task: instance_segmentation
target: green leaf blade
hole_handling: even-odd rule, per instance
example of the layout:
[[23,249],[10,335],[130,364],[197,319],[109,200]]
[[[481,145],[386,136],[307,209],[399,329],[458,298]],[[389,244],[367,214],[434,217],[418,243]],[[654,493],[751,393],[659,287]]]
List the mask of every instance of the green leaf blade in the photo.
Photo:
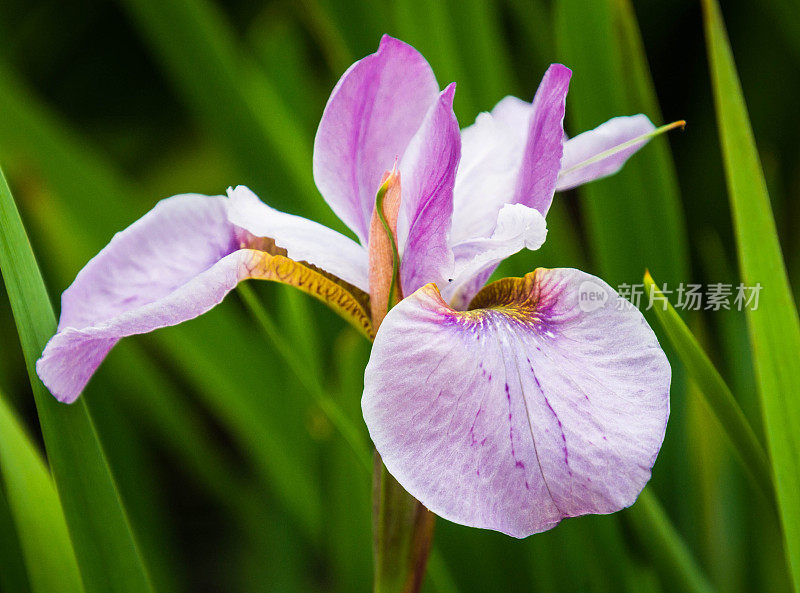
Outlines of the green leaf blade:
[[137,593],[151,590],[147,573],[140,556],[130,526],[85,403],[81,401],[71,406],[62,406],[49,394],[36,375],[35,364],[46,343],[55,331],[56,321],[35,257],[5,179],[0,172],[0,267],[15,317],[32,387],[47,452],[86,590],[91,593],[104,591]]
[[[604,279],[614,285],[637,282],[645,268],[649,267],[672,283],[684,280],[689,266],[686,245],[686,232],[672,160],[664,138],[654,140],[631,159],[621,172],[611,177],[588,184],[580,189],[594,256]],[[659,126],[661,117],[635,19],[627,4],[618,0],[604,0],[588,3],[577,0],[559,0],[555,5],[555,26],[559,57],[573,72],[567,104],[567,118],[573,135],[591,129],[615,116],[643,112]]]
[[800,434],[800,348],[800,323],[785,269],[766,185],[733,57],[718,4],[712,0],[703,0],[707,47],[726,177],[733,216],[742,280],[747,286],[762,285],[758,310],[748,310],[748,326],[753,349],[757,383],[762,405],[785,541],[787,558],[790,566],[795,590],[800,591]]
[[82,593],[83,589],[79,571],[60,502],[48,470],[38,452],[0,393],[0,477],[5,485],[11,511],[14,517],[32,592],[43,593],[58,591],[65,593]]
[[673,526],[657,498],[647,487],[640,495],[638,501],[627,514],[643,545],[652,560],[653,564],[661,574],[663,583],[674,583],[679,586],[677,590],[695,593],[713,593],[714,589],[700,568],[683,540]]

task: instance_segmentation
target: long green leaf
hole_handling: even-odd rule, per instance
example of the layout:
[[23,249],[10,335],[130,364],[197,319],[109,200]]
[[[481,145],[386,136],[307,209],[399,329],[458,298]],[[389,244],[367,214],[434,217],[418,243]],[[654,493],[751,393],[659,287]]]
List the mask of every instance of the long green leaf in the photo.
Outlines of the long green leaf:
[[15,523],[3,488],[0,484],[0,564],[3,568],[0,572],[0,591],[10,591],[22,593],[31,593],[30,584],[25,569],[25,562]]
[[48,340],[55,331],[56,322],[38,266],[5,178],[0,174],[0,267],[16,321],[32,387],[47,452],[86,590],[90,592],[144,592],[150,590],[149,580],[135,543],[130,526],[85,403],[63,406],[51,397],[39,380],[35,371],[35,363]]
[[[474,95],[477,102],[476,107],[481,111],[489,111],[502,97],[517,92],[507,44],[503,44],[503,34],[500,28],[500,14],[495,4],[487,0],[451,0],[443,3],[449,6],[449,19],[452,24],[465,70],[466,79],[457,81],[460,87],[465,82],[464,91],[474,88]],[[476,80],[481,84],[475,85]],[[468,114],[473,117],[477,114]]]
[[[439,81],[457,81],[459,89],[454,107],[461,120],[466,121],[478,114],[478,105],[476,99],[475,83],[470,81],[465,75],[466,67],[459,54],[454,28],[454,23],[448,12],[447,1],[429,2],[425,0],[398,0],[391,3],[394,13],[395,28],[388,31],[414,46],[426,57],[433,67]],[[479,107],[489,108],[489,105]]]
[[279,353],[298,380],[311,395],[351,448],[355,456],[365,469],[369,470],[370,466],[368,446],[363,436],[363,432],[356,427],[333,399],[326,392],[318,376],[309,372],[308,366],[282,334],[263,305],[258,299],[250,286],[242,283],[238,288],[238,292],[266,337]]
[[785,269],[764,177],[731,50],[718,4],[713,0],[703,0],[707,47],[724,165],[734,223],[742,280],[747,286],[763,285],[758,309],[748,308],[747,312],[757,380],[765,421],[765,425],[785,539],[787,558],[792,572],[795,591],[800,590],[800,435],[800,323]]
[[9,505],[15,521],[31,586],[33,593],[49,593],[56,591],[67,593],[81,593],[83,589],[76,559],[59,499],[50,474],[41,456],[0,393],[0,478],[5,484]]
[[706,403],[721,425],[745,469],[751,476],[755,484],[771,502],[775,500],[768,457],[750,424],[726,383],[696,340],[689,329],[655,283],[648,272],[644,278],[645,292],[652,297],[655,304],[653,309],[667,336],[680,357],[690,376],[699,387]]

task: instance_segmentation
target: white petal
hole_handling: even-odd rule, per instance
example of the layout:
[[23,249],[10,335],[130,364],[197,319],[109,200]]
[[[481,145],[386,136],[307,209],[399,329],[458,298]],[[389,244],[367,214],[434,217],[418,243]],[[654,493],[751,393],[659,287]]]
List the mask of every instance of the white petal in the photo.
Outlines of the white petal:
[[287,250],[287,256],[296,261],[305,261],[334,275],[364,291],[369,292],[368,267],[368,258],[366,250],[359,244],[345,236],[325,226],[302,217],[281,212],[264,204],[248,187],[239,186],[228,190],[229,199],[228,218],[231,223],[249,232],[256,237],[266,237],[275,240],[276,245]]
[[541,247],[547,236],[546,218],[537,210],[520,204],[507,204],[500,209],[495,224],[495,229],[490,238],[476,239],[465,241],[454,246],[453,250],[456,260],[455,273],[452,281],[441,290],[443,297],[457,309],[465,309],[473,296],[480,290],[496,267],[501,261],[523,249],[535,250]]

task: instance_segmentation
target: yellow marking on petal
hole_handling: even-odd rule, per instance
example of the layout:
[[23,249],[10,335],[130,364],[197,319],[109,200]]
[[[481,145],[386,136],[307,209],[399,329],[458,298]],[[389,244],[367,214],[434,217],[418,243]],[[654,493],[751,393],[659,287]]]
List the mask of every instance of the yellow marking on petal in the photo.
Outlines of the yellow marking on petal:
[[523,277],[510,277],[501,279],[486,286],[474,296],[466,311],[455,312],[460,319],[474,321],[479,321],[491,312],[498,312],[521,323],[534,324],[540,321],[540,317],[537,311],[540,299],[540,286],[538,274],[547,272],[545,268],[539,268]]
[[537,273],[546,271],[540,268],[522,277],[510,277],[501,279],[486,286],[474,296],[469,305],[468,310],[473,311],[481,309],[501,309],[511,308],[528,311],[535,310],[539,299],[539,291],[537,279]]
[[373,325],[369,313],[369,296],[357,288],[305,262],[297,262],[281,254],[272,254],[254,249],[249,249],[251,256],[246,264],[248,278],[278,282],[293,286],[323,302],[351,324],[370,340],[374,339]]

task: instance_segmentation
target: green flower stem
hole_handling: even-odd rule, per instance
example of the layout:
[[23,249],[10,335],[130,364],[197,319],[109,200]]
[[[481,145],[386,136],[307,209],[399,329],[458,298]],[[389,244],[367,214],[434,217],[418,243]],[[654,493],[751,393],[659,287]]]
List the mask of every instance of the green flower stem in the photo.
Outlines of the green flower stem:
[[404,489],[387,470],[376,450],[374,454],[373,492],[373,519],[374,593],[416,593],[421,589],[432,541],[435,522],[435,516]]

